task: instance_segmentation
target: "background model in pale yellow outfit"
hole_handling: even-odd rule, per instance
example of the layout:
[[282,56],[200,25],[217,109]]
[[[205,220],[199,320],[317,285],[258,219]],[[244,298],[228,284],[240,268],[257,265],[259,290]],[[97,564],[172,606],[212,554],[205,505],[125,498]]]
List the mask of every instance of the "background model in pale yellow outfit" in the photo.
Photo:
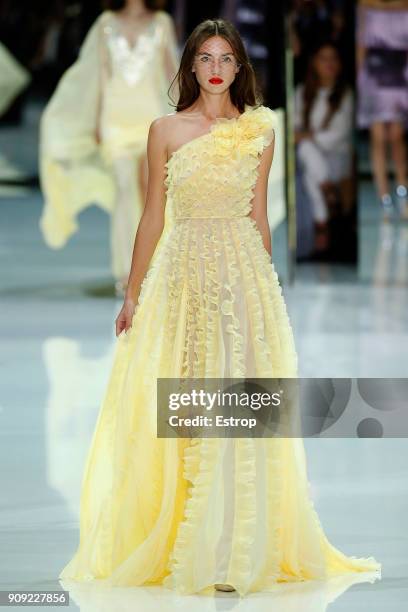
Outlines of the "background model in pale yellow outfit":
[[122,32],[120,22],[115,12],[105,11],[96,21],[87,35],[78,60],[64,75],[44,112],[41,123],[41,180],[45,203],[40,224],[46,243],[53,248],[62,248],[77,228],[77,216],[85,207],[94,203],[111,213],[111,247],[112,271],[115,279],[126,280],[129,272],[135,235],[144,205],[144,199],[139,180],[139,159],[145,155],[149,126],[154,119],[173,110],[167,91],[180,63],[172,18],[165,12],[158,9],[132,46]]

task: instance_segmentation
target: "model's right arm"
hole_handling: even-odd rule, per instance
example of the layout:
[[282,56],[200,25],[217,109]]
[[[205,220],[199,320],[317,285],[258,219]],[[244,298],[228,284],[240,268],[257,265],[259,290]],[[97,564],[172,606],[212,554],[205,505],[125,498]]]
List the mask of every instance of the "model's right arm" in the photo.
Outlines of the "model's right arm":
[[131,266],[125,298],[123,306],[116,320],[116,335],[120,334],[125,328],[126,332],[131,325],[134,312],[138,299],[142,282],[146,274],[148,267],[164,228],[165,217],[166,191],[164,182],[166,170],[165,166],[167,159],[167,149],[165,131],[166,117],[162,117],[153,121],[149,130],[147,145],[148,175],[148,183],[145,207],[136,233]]

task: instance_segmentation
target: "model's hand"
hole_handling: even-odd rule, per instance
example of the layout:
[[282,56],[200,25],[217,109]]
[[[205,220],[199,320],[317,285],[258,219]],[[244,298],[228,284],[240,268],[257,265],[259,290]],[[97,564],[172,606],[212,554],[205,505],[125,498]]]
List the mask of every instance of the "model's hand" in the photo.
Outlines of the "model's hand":
[[131,326],[136,304],[134,300],[129,298],[126,298],[117,318],[115,323],[116,325],[116,336],[118,336],[123,330],[127,331]]

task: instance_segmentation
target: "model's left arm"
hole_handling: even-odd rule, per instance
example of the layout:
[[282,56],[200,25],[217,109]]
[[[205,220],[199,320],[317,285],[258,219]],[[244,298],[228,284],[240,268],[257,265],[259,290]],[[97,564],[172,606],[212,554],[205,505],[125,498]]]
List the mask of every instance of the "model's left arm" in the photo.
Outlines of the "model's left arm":
[[267,202],[268,182],[269,174],[273,158],[275,138],[273,137],[270,143],[264,148],[260,158],[258,177],[254,189],[254,196],[252,202],[252,209],[249,216],[254,219],[261,234],[264,246],[268,253],[272,256],[271,236],[267,214]]

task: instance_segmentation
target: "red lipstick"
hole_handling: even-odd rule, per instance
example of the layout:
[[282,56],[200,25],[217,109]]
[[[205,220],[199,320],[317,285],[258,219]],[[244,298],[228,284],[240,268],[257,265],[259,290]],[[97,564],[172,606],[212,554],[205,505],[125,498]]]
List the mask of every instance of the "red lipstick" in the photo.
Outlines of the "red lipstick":
[[213,78],[209,79],[209,82],[213,84],[219,84],[223,83],[223,79],[222,79],[219,77],[211,77]]

